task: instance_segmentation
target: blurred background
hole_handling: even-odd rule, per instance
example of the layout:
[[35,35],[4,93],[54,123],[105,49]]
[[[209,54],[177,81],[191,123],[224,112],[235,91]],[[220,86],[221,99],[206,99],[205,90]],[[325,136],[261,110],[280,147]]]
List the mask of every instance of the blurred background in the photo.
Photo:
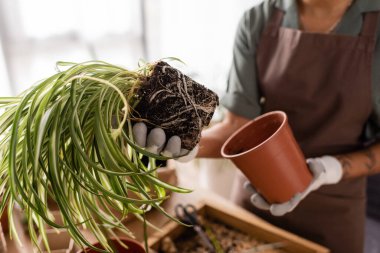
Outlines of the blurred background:
[[103,60],[129,68],[135,68],[139,59],[152,61],[165,57],[178,57],[186,63],[186,72],[195,79],[219,93],[223,92],[232,54],[232,44],[237,23],[244,10],[258,2],[257,0],[145,0],[32,0],[0,0],[0,96],[16,95],[39,80],[54,73],[56,61],[69,61],[78,62],[90,60]]

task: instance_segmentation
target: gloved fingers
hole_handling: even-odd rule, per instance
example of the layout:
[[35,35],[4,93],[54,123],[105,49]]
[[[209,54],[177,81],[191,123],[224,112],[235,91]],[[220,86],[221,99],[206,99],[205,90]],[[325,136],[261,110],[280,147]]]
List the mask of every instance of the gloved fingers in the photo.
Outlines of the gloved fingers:
[[173,136],[171,137],[170,137],[164,149],[161,153],[163,156],[173,158],[177,157],[180,155],[181,147],[181,140],[179,136]]
[[189,154],[190,152],[190,150],[182,148],[181,148],[179,156],[184,156]]
[[250,193],[254,194],[258,193],[251,183],[249,181],[245,181],[247,182],[244,182],[243,186],[245,190],[249,191]]
[[325,171],[325,169],[323,165],[319,160],[319,158],[310,158],[306,160],[308,166],[313,175],[314,179],[316,179],[322,176],[322,175]]
[[339,182],[342,179],[343,173],[342,165],[338,159],[333,156],[331,156],[325,155],[320,158],[320,161],[326,171],[325,182],[325,184],[335,184]]
[[[183,163],[188,162],[194,159],[196,156],[199,150],[199,145],[197,144],[191,151],[187,151],[187,153],[186,155],[178,157],[176,160],[177,161]],[[184,149],[181,149],[180,155],[184,153],[185,152]]]
[[270,206],[270,204],[260,195],[249,181],[246,181],[243,186],[248,192],[252,193],[251,197],[250,198],[251,203],[256,207],[263,210],[269,210]]
[[270,207],[270,211],[272,215],[277,216],[282,216],[287,213],[293,211],[296,206],[298,205],[302,198],[302,194],[296,194],[294,197],[287,202],[279,204],[272,204]]
[[320,188],[322,185],[324,181],[324,176],[320,176],[319,178],[313,179],[310,185],[306,189],[303,193],[304,195],[308,195],[311,191],[314,191]]
[[147,151],[155,154],[159,154],[163,148],[165,144],[166,140],[166,136],[164,130],[161,128],[155,128],[151,130],[147,137],[146,148]]
[[309,168],[313,175],[313,179],[312,182],[309,187],[305,190],[306,194],[307,194],[311,191],[317,190],[325,181],[325,177],[326,173],[325,169],[323,165],[319,160],[319,158],[310,158],[312,159],[307,159],[307,163]]
[[181,140],[179,136],[171,136],[166,144],[166,136],[165,131],[161,128],[154,128],[147,134],[147,128],[146,123],[140,122],[133,125],[132,131],[136,144],[141,147],[145,148],[148,152],[156,154],[160,154],[166,157],[174,158],[178,157],[177,161],[182,162],[187,162],[195,158],[197,154],[199,149],[199,145],[197,145],[191,150],[181,149]]
[[141,122],[134,124],[133,128],[132,126],[132,131],[134,139],[137,145],[144,148],[146,147],[147,129],[147,127],[145,123]]
[[271,206],[259,193],[254,193],[256,194],[252,194],[250,198],[251,203],[257,208],[264,210],[269,210]]
[[319,188],[321,185],[328,184],[333,184],[337,183],[341,180],[343,175],[343,171],[342,166],[338,159],[332,156],[322,156],[322,157],[307,159],[307,163],[310,169],[314,176],[314,180],[319,182]]

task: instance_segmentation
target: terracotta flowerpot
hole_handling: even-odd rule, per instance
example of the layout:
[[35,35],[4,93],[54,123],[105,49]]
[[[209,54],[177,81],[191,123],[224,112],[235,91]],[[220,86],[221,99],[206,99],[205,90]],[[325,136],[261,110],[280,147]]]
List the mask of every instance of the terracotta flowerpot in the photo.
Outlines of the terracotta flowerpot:
[[2,228],[2,232],[6,234],[8,233],[9,226],[8,217],[8,208],[7,206],[4,210],[4,211],[0,218],[0,225]]
[[[113,239],[112,242],[115,248],[115,253],[144,253],[146,252],[143,246],[138,242],[134,240],[127,238],[120,238],[121,241],[127,246],[128,246],[128,249],[125,248],[116,241],[118,240]],[[85,249],[77,252],[78,253],[97,253],[99,252],[92,249]],[[97,247],[95,248],[103,249],[100,243],[95,243],[93,246]]]
[[282,203],[288,201],[297,193],[304,191],[311,182],[312,176],[306,164],[304,155],[295,139],[289,126],[286,114],[280,111],[273,111],[260,116],[244,125],[231,136],[224,144],[221,151],[223,157],[231,159],[236,166],[241,170],[260,194],[270,203]]

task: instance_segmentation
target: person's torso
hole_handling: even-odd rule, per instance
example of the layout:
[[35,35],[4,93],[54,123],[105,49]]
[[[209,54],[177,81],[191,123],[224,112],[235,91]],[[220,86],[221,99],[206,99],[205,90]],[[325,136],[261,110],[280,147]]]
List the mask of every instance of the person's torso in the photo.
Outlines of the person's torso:
[[[298,23],[291,19],[288,15],[297,15],[296,6],[288,7],[290,13],[285,13],[276,20],[269,20],[261,35],[257,49],[256,58],[259,85],[263,98],[263,111],[281,110],[286,112],[296,138],[307,157],[351,151],[359,147],[363,139],[363,131],[370,117],[377,93],[372,91],[376,86],[372,71],[378,48],[376,42],[378,31],[378,19],[371,13],[365,22],[362,16],[359,23],[356,15],[358,7],[354,4],[347,12],[332,34],[318,34],[303,32],[297,29]],[[350,29],[346,28],[352,19],[361,25]],[[278,14],[280,9],[273,7]]]

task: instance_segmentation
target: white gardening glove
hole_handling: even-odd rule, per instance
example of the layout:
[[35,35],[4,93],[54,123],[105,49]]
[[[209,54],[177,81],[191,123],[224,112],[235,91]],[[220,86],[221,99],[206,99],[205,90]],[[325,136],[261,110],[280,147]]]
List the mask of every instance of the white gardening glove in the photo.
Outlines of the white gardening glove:
[[155,154],[160,154],[163,156],[175,159],[180,162],[187,162],[195,158],[198,152],[199,147],[196,145],[193,150],[181,149],[181,140],[179,136],[171,136],[166,143],[166,136],[164,130],[161,128],[154,128],[148,133],[147,127],[145,123],[139,122],[134,125],[132,129],[133,134],[136,144],[141,147],[146,149],[149,152]]
[[318,158],[313,158],[307,159],[307,163],[313,175],[313,179],[311,183],[304,192],[296,194],[292,199],[287,202],[278,204],[269,204],[254,188],[249,182],[245,183],[244,187],[252,193],[250,200],[253,205],[258,208],[265,210],[269,210],[272,215],[277,216],[281,216],[287,213],[292,211],[300,202],[303,199],[311,192],[318,189],[323,185],[334,184],[338,183],[341,180],[343,172],[341,163],[333,156],[323,156]]

